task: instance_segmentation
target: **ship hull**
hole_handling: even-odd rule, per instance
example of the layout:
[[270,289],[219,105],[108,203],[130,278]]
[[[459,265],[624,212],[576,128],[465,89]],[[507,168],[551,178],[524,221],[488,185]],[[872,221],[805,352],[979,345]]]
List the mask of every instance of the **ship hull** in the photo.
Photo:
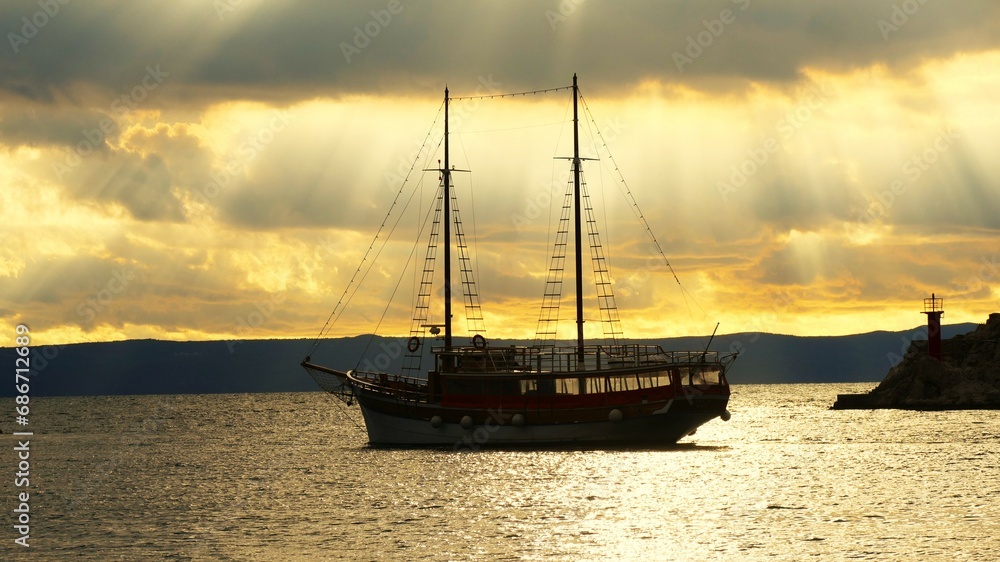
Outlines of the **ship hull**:
[[[550,445],[627,445],[631,444],[670,445],[692,433],[703,424],[717,417],[727,417],[728,395],[707,395],[669,400],[651,412],[643,414],[622,414],[623,408],[602,408],[597,411],[589,411],[580,417],[604,418],[592,421],[534,424],[529,422],[533,412],[497,409],[450,412],[429,406],[421,408],[414,405],[408,415],[387,412],[361,394],[357,397],[365,421],[370,445],[381,447],[404,446],[431,446],[470,450],[488,447],[524,447]],[[461,421],[442,421],[448,418]]]

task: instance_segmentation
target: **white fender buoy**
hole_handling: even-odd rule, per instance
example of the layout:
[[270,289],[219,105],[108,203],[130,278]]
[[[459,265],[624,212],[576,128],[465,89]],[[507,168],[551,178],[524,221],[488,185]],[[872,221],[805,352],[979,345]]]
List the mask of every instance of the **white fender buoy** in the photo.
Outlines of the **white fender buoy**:
[[430,423],[433,428],[439,428],[443,425],[443,421],[441,417],[436,415],[431,418]]
[[462,428],[468,430],[473,426],[473,419],[467,415],[462,417],[460,424]]
[[608,418],[610,422],[616,423],[621,422],[623,418],[623,413],[617,408],[610,411]]
[[724,410],[724,411],[720,416],[720,418],[724,421],[729,421],[731,418],[731,414],[728,410]]
[[525,423],[525,419],[522,414],[518,413],[513,416],[511,421],[514,426],[518,427],[522,427]]

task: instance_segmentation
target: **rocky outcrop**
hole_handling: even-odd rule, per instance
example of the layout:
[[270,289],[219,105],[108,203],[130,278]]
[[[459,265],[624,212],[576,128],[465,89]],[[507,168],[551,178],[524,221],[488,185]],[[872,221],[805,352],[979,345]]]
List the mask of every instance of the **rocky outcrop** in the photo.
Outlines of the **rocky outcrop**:
[[958,409],[1000,409],[1000,313],[992,313],[987,322],[972,332],[942,341],[942,361],[927,355],[927,341],[914,341],[903,360],[890,370],[883,381],[868,394],[852,395],[839,395],[833,409],[861,409],[884,408],[927,410]]

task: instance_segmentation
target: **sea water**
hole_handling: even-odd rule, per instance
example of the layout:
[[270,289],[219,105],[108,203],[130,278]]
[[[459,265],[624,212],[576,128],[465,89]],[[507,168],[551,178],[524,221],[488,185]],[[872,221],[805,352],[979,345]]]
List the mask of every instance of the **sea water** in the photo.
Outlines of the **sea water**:
[[[837,393],[866,391],[870,385],[734,385],[730,421],[713,420],[677,447],[630,450],[396,450],[367,448],[360,413],[321,393],[45,398],[31,399],[30,486],[15,489],[17,426],[5,424],[0,469],[4,473],[1,559],[188,560],[354,559],[359,560],[808,560],[1000,560],[1000,426],[996,412],[829,411]],[[30,491],[30,547],[14,544],[18,491]]]

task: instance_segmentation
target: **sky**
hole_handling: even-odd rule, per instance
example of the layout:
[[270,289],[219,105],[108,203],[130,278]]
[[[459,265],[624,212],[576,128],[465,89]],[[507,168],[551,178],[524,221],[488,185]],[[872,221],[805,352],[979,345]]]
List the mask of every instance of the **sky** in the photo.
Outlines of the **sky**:
[[[639,1],[306,2],[289,0],[41,1],[0,4],[0,229],[0,334],[28,325],[38,345],[130,339],[211,340],[314,337],[336,310],[328,335],[407,335],[433,201],[442,149],[444,88],[455,98],[566,87],[579,75],[584,172],[626,337],[641,338],[740,332],[831,335],[911,328],[924,323],[923,298],[944,297],[945,323],[980,322],[1000,307],[1000,161],[993,152],[1000,134],[1000,5],[995,0]],[[572,146],[572,94],[561,90],[542,94],[451,102],[451,153],[456,189],[489,338],[531,338],[536,327]],[[600,315],[588,288],[587,335],[600,335]],[[573,338],[572,308],[563,307],[560,337]],[[466,330],[460,299],[456,307],[456,332]]]

